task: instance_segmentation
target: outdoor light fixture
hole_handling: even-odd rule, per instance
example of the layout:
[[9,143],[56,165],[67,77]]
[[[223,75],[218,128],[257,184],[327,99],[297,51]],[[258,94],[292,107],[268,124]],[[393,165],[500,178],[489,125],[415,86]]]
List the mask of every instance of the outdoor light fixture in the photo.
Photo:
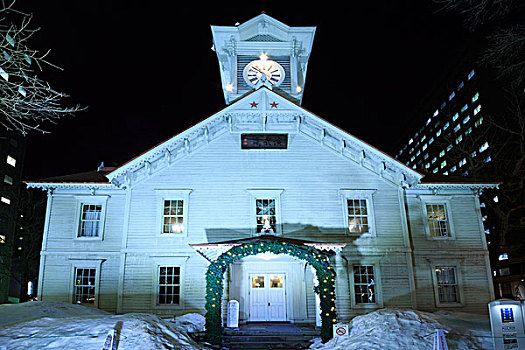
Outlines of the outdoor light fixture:
[[268,56],[266,53],[261,53],[261,55],[259,57],[260,60],[264,61],[268,60],[269,57]]
[[233,88],[233,84],[230,83],[226,85],[225,89],[226,91],[231,93],[232,91],[233,93],[234,86]]

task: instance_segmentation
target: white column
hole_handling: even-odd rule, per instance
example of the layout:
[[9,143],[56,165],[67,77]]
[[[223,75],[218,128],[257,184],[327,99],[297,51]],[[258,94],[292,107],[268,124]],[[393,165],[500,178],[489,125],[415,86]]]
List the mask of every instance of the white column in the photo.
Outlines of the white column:
[[348,321],[350,312],[351,305],[351,301],[349,285],[347,264],[346,260],[341,253],[341,251],[337,251],[335,257],[335,263],[336,279],[335,283],[336,299],[336,308],[338,321]]

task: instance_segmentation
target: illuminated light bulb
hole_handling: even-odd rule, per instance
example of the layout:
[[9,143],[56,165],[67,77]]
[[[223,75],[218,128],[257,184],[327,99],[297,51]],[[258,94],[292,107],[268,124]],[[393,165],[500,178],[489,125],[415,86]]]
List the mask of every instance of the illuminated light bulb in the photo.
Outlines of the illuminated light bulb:
[[260,57],[259,55],[260,60],[265,61],[269,58],[267,54],[265,53],[261,53]]
[[226,91],[232,93],[234,88],[233,86],[234,85],[230,83],[226,85],[225,88]]
[[302,91],[302,87],[301,86],[297,86],[296,88],[296,92],[299,93],[303,92]]

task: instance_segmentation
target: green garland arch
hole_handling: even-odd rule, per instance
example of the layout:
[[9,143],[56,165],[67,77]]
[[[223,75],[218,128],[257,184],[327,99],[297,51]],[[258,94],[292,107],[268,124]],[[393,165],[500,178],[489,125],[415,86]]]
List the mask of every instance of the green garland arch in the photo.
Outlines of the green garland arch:
[[320,297],[321,318],[322,322],[321,333],[322,342],[326,342],[332,338],[332,325],[336,322],[335,299],[335,270],[330,266],[328,257],[312,247],[306,246],[301,246],[291,243],[267,240],[261,240],[254,242],[241,244],[232,248],[221,255],[209,265],[206,275],[206,328],[207,340],[213,344],[221,344],[222,326],[222,303],[224,274],[231,263],[248,256],[264,253],[285,254],[304,260],[315,269],[319,284],[314,290]]

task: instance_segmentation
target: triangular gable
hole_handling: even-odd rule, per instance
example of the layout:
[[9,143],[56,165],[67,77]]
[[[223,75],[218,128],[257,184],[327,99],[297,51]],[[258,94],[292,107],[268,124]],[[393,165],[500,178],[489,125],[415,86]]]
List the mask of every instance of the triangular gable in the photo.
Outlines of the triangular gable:
[[339,154],[345,158],[355,162],[368,169],[372,172],[396,184],[405,184],[414,185],[420,181],[423,175],[409,168],[395,159],[301,107],[273,91],[263,87],[244,96],[222,110],[190,128],[161,143],[124,164],[106,175],[111,182],[120,187],[128,187],[147,178],[183,158],[227,132],[238,133],[244,132],[253,133],[300,133],[307,136],[330,150]]

